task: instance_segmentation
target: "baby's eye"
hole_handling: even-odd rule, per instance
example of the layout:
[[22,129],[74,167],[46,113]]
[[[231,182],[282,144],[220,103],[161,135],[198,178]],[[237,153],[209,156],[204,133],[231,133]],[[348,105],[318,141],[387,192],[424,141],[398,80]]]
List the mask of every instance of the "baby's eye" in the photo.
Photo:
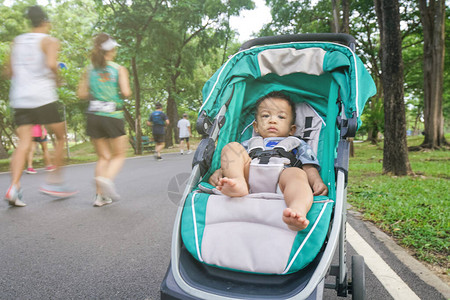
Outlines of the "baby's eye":
[[269,116],[269,114],[261,114],[261,117],[264,118],[268,118]]
[[281,119],[286,119],[286,116],[282,115],[277,116]]

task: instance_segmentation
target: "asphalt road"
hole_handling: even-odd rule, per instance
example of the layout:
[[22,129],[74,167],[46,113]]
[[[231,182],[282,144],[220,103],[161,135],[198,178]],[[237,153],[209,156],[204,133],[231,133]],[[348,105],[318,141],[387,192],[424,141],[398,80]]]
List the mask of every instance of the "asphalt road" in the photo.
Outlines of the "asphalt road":
[[[79,194],[69,199],[54,199],[38,192],[39,185],[44,182],[45,176],[43,169],[36,175],[23,174],[24,200],[28,205],[23,208],[9,207],[6,201],[0,202],[0,299],[159,299],[159,287],[169,263],[172,226],[183,183],[190,172],[192,156],[175,154],[166,154],[163,161],[157,163],[152,156],[127,159],[124,167],[116,179],[117,188],[122,197],[120,201],[108,206],[97,208],[92,206],[95,191],[93,182],[94,164],[67,166],[64,172],[68,182],[79,189]],[[402,277],[421,299],[445,299],[442,295],[422,281],[391,255],[381,243],[377,242],[363,223],[356,218],[349,216],[349,223],[366,237],[396,270],[401,270]],[[370,270],[366,269],[367,299],[393,299]],[[0,192],[6,191],[9,181],[9,174],[3,172],[0,176]],[[333,290],[325,290],[325,299],[340,299]],[[354,250],[348,246],[348,257],[354,254]]]

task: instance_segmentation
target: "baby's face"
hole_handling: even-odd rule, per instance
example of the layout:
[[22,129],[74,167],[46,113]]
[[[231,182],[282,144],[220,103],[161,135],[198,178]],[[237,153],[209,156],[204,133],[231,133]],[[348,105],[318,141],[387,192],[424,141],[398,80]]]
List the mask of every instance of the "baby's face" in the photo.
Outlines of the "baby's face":
[[255,131],[264,138],[271,137],[285,137],[294,134],[296,126],[292,124],[293,115],[291,105],[285,99],[275,98],[268,98],[262,102],[259,106],[254,124]]

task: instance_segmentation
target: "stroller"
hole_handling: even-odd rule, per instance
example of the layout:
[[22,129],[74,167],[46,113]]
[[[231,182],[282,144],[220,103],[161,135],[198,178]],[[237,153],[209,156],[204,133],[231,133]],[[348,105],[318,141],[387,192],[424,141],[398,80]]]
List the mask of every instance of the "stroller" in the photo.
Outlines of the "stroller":
[[[349,146],[348,138],[353,137],[361,123],[360,117],[366,102],[376,91],[374,83],[361,61],[355,54],[355,39],[348,34],[300,34],[258,38],[249,41],[218,70],[202,89],[204,99],[196,125],[198,131],[203,137],[194,155],[193,168],[178,209],[173,231],[171,251],[171,262],[161,286],[161,299],[322,299],[324,287],[335,289],[338,296],[346,296],[350,293],[356,299],[365,299],[364,260],[362,256],[352,256],[352,280],[347,279],[345,226],[346,222],[346,189],[348,172]],[[228,202],[206,183],[214,171],[220,167],[220,151],[230,141],[244,142],[253,136],[252,125],[256,100],[272,91],[283,91],[297,104],[297,136],[308,142],[316,153],[321,165],[320,174],[329,191],[328,196],[314,197],[314,203],[307,217],[310,222],[308,228],[299,232],[284,231],[267,224],[248,215],[239,218],[250,217],[251,221],[236,220],[237,211],[242,212],[242,207],[229,211],[226,204],[216,211],[222,221],[213,220],[211,211],[216,203],[251,203],[251,207],[260,203],[273,203],[273,207],[264,212],[270,215],[272,209],[280,219],[284,201],[280,195],[260,194],[250,195],[243,201]],[[258,226],[253,236],[239,237],[246,226]],[[337,247],[339,251],[339,266],[330,265]],[[325,276],[336,276],[335,284],[325,284]],[[223,221],[222,215],[228,215],[227,220]]]

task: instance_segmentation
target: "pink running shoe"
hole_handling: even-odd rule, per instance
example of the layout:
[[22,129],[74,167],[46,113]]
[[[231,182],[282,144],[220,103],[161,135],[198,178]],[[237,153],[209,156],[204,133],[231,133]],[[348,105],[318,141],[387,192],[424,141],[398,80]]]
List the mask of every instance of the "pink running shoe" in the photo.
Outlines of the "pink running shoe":
[[45,167],[45,170],[49,172],[55,171],[56,170],[56,166],[52,165],[48,165],[50,166]]
[[30,167],[26,169],[26,173],[31,174],[36,174],[37,172],[34,168]]

